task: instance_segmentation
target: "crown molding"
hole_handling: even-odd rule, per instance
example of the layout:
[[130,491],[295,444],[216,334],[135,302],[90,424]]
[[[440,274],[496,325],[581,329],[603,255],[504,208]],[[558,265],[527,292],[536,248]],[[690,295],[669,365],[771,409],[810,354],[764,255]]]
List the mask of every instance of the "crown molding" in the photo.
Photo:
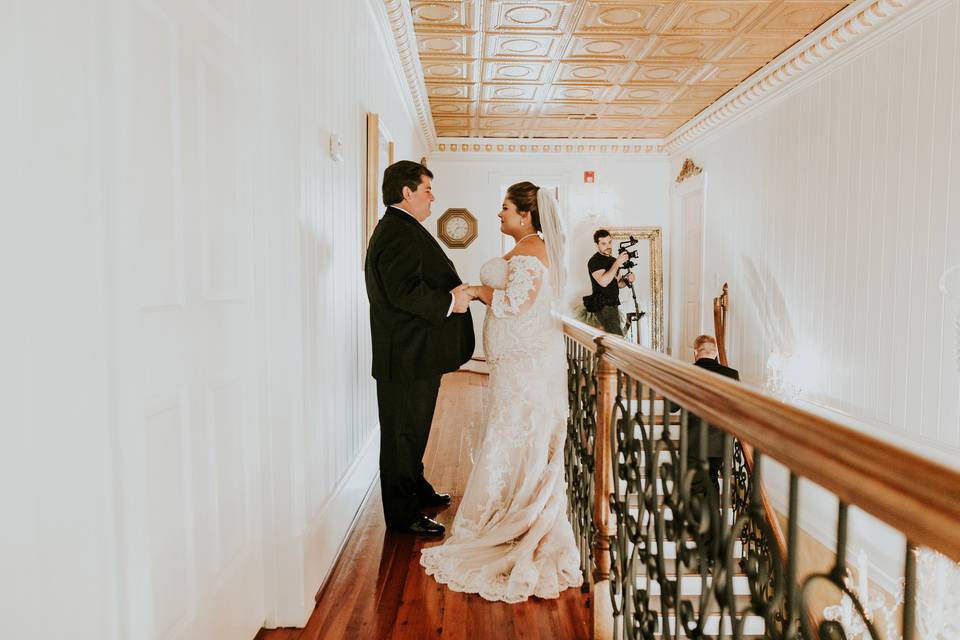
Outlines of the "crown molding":
[[435,154],[442,155],[465,153],[497,154],[560,155],[578,154],[591,155],[665,155],[663,139],[638,139],[634,140],[602,139],[527,139],[505,138],[439,138]]
[[839,58],[839,53],[849,51],[854,45],[872,40],[881,33],[881,27],[886,27],[908,10],[929,2],[929,0],[861,0],[852,4],[719,99],[699,116],[691,120],[665,139],[664,149],[670,154],[677,153],[696,139],[778,95],[788,86],[793,87],[800,76],[807,77],[813,70],[823,68],[826,63]]
[[369,0],[378,6],[377,15],[382,27],[386,27],[387,32],[392,35],[393,48],[397,54],[396,63],[406,81],[407,97],[410,101],[420,128],[420,134],[428,151],[436,149],[437,140],[435,128],[428,102],[425,84],[417,47],[417,42],[412,21],[412,12],[408,0]]

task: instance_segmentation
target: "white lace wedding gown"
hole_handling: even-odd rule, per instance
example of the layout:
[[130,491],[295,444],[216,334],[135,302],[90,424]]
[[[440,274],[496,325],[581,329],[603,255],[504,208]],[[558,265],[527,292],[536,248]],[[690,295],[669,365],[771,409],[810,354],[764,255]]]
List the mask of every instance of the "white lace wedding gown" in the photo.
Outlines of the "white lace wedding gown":
[[535,256],[516,255],[508,261],[497,257],[481,267],[481,281],[495,290],[485,318],[483,337],[490,374],[483,440],[449,536],[443,544],[422,550],[421,562],[427,573],[456,591],[480,594],[484,599],[512,603],[525,601],[529,596],[556,598],[563,589],[582,585],[579,553],[568,518],[564,461],[567,404],[565,348],[560,324],[551,314],[552,290],[546,266]]

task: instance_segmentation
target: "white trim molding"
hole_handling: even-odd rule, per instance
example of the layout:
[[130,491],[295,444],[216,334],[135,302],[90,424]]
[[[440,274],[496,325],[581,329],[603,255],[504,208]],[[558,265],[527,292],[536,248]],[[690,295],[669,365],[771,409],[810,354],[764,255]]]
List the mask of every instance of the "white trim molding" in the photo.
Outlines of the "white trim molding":
[[506,138],[439,138],[436,151],[445,154],[464,153],[560,155],[578,154],[595,155],[665,155],[663,139],[569,139],[565,138],[551,139]]
[[[403,72],[420,128],[421,135],[428,150],[436,149],[437,140],[435,127],[427,98],[426,88],[419,56],[409,0],[383,0],[382,5],[386,12],[378,11],[381,20],[386,19],[389,29],[393,36],[393,44],[399,57],[399,65]],[[371,0],[380,5],[381,0]]]
[[850,5],[826,23],[759,70],[712,105],[700,116],[688,122],[666,138],[664,147],[668,153],[677,152],[698,137],[780,93],[788,85],[792,85],[798,77],[824,65],[827,61],[835,59],[840,52],[849,50],[852,45],[863,41],[869,35],[876,35],[879,27],[889,25],[892,20],[907,10],[924,4],[927,0],[861,0]]

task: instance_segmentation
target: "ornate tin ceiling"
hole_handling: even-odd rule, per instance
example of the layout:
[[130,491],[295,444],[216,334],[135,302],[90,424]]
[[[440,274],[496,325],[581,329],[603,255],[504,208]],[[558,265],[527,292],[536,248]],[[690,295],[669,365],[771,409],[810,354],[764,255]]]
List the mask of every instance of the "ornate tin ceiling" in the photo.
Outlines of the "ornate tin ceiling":
[[438,137],[546,138],[661,138],[668,135],[848,4],[850,0],[693,0],[667,1],[601,0],[411,0],[410,4],[427,94]]

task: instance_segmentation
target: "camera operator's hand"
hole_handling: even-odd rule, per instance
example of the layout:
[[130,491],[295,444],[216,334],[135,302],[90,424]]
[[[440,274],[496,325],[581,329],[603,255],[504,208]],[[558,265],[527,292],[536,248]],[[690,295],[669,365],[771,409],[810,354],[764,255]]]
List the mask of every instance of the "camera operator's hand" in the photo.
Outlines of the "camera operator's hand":
[[636,279],[636,277],[634,273],[630,272],[625,276],[625,280],[629,283],[633,283]]
[[629,260],[630,256],[627,252],[620,253],[615,262],[616,266],[618,267],[625,263],[625,262]]

